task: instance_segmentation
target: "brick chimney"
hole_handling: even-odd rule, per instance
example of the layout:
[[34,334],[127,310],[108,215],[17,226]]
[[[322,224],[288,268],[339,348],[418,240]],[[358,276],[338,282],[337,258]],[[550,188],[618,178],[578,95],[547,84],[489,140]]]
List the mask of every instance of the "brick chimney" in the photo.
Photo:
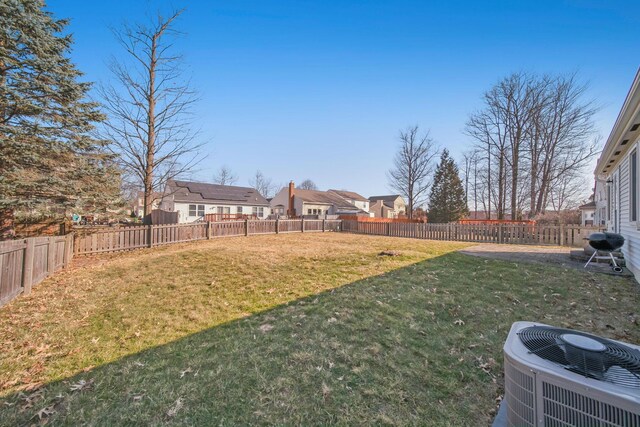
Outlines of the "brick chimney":
[[288,216],[292,217],[296,216],[296,213],[294,205],[294,196],[295,186],[293,181],[290,181],[289,186],[289,200],[287,214]]

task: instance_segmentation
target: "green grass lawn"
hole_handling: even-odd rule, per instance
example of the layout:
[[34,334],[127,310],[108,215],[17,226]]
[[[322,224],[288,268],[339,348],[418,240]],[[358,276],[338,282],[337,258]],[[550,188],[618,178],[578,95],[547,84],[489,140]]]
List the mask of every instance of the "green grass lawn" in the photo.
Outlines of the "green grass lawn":
[[[488,260],[455,252],[466,244],[327,233],[225,239],[77,260],[75,267],[43,282],[30,294],[0,309],[0,426],[37,423],[114,425],[119,424],[231,425],[262,424],[294,425],[361,424],[416,425],[485,425],[490,422],[502,392],[502,346],[512,322],[525,319],[578,329],[634,343],[640,342],[640,288],[632,280],[559,267]],[[396,250],[401,256],[378,256],[382,250]]]

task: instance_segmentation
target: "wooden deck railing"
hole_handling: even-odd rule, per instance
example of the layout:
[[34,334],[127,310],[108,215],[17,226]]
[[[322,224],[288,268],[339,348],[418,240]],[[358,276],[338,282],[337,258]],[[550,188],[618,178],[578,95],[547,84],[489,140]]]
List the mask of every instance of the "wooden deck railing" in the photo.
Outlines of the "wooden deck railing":
[[416,223],[398,223],[364,222],[343,220],[343,231],[352,233],[398,237],[485,243],[536,245],[552,245],[576,247],[583,247],[585,238],[590,234],[600,230],[600,228],[575,226],[552,226],[533,224],[506,224],[502,223],[486,224],[468,224],[452,223],[448,224]]

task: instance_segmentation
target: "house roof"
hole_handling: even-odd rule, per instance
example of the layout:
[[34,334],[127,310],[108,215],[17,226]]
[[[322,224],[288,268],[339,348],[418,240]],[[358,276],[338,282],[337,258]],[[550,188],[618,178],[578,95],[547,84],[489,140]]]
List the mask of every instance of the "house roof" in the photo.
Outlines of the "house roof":
[[591,201],[578,207],[578,209],[584,210],[589,209],[595,209],[596,207],[596,203],[595,201]]
[[603,174],[607,176],[613,172],[620,161],[634,144],[640,135],[640,126],[635,127],[636,124],[640,124],[640,68],[637,72],[633,82],[606,143],[598,160],[595,172],[596,176]]
[[173,195],[175,202],[202,202],[225,205],[240,205],[263,206],[268,206],[269,204],[265,198],[254,188],[223,185],[175,180],[171,180],[167,182],[167,193]]
[[387,201],[386,203],[382,200],[376,200],[375,202],[371,202],[370,205],[370,211],[373,211],[377,209],[393,210],[394,209],[392,204],[390,205]]
[[373,196],[369,197],[369,202],[374,202],[378,200],[382,200],[385,204],[391,203],[392,205],[398,198],[402,198],[402,196],[395,194],[397,195],[391,195]]
[[338,208],[357,209],[356,207],[338,194],[328,191],[305,190],[296,188],[294,191],[294,197],[301,199],[303,202],[321,204],[333,205]]
[[358,193],[344,190],[340,190],[330,189],[329,192],[333,192],[346,199],[358,201],[366,202],[369,200],[368,199]]

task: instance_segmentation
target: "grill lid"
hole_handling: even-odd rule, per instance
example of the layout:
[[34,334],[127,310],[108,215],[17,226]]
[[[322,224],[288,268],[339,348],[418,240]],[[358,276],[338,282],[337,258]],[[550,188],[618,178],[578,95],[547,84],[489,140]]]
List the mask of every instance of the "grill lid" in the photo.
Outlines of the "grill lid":
[[613,251],[623,246],[625,241],[624,237],[620,234],[607,232],[597,232],[589,235],[588,240],[591,247],[597,250],[608,251]]

